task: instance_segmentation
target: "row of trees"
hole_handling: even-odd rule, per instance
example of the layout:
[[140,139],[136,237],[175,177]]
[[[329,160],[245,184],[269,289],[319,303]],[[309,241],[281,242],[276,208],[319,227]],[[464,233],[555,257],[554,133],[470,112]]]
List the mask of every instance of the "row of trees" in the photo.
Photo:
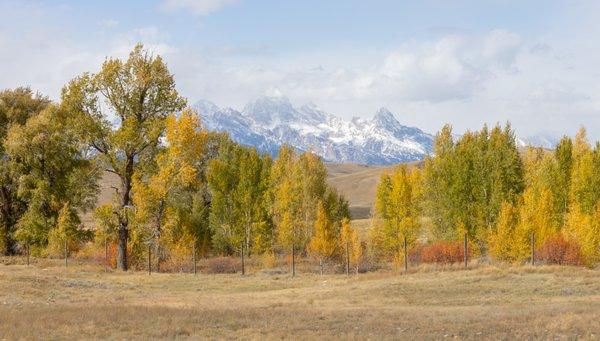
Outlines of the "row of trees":
[[[126,270],[129,265],[141,261],[148,247],[153,247],[160,260],[182,253],[189,254],[192,244],[204,254],[310,253],[322,260],[342,256],[342,245],[352,246],[352,254],[356,254],[358,240],[356,231],[349,226],[347,201],[326,183],[326,169],[321,159],[311,153],[298,154],[292,148],[283,147],[275,160],[250,148],[234,144],[227,135],[203,130],[196,112],[186,108],[186,100],[176,92],[173,77],[160,57],[151,55],[138,44],[126,60],[107,59],[98,73],[87,73],[75,78],[63,88],[60,103],[54,103],[26,88],[3,91],[0,95],[0,208],[1,248],[7,255],[27,250],[39,254],[54,254],[66,245],[73,250],[85,243],[98,246],[108,242],[117,245],[117,267]],[[114,200],[95,209],[96,227],[92,229],[82,226],[79,215],[95,207],[99,181],[107,173],[118,179],[114,187]]]
[[370,239],[374,251],[389,255],[402,249],[402,239],[407,238],[410,244],[416,240],[425,243],[441,240],[458,240],[466,234],[471,242],[471,247],[476,254],[510,262],[521,262],[531,255],[531,240],[535,241],[534,252],[549,248],[548,243],[565,244],[570,250],[555,251],[575,253],[570,262],[592,266],[600,260],[600,143],[592,149],[583,127],[574,139],[564,137],[554,151],[531,147],[519,152],[512,129],[507,125],[463,134],[458,140],[453,138],[450,126],[445,126],[436,136],[433,156],[427,158],[421,168],[401,166],[391,175],[383,175],[377,190],[374,225]]

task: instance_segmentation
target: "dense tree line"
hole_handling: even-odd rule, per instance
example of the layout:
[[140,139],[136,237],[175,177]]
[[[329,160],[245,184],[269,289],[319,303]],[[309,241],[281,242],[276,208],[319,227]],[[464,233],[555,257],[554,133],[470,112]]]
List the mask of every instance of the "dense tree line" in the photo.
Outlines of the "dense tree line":
[[432,243],[441,240],[458,240],[467,234],[473,253],[504,261],[521,262],[529,258],[531,253],[546,252],[563,253],[558,261],[591,266],[598,262],[600,255],[600,144],[591,147],[583,127],[574,139],[564,137],[554,151],[530,147],[519,151],[510,125],[464,133],[460,138],[453,138],[451,127],[446,125],[436,136],[433,155],[425,160],[423,166],[410,169],[401,165],[390,175],[383,175],[377,190],[374,224],[371,235],[372,249],[377,253],[390,256],[402,248],[402,239],[407,238],[409,242]]
[[[231,141],[226,134],[204,130],[197,113],[186,107],[186,100],[178,94],[172,75],[160,57],[149,54],[138,44],[126,60],[107,59],[97,74],[86,73],[73,79],[63,89],[58,104],[26,88],[0,91],[0,250],[7,255],[26,252],[39,255],[60,255],[64,250],[97,249],[106,244],[116,245],[116,266],[122,270],[142,262],[150,249],[160,262],[188,255],[193,247],[202,255],[275,254],[309,255],[322,265],[331,259],[344,260],[348,271],[364,262],[365,240],[370,260],[402,259],[405,247],[445,241],[445,249],[460,250],[449,242],[468,237],[473,255],[513,262],[522,262],[533,252],[551,253],[558,261],[591,266],[600,261],[600,144],[590,145],[583,127],[573,139],[564,137],[553,151],[536,148],[519,149],[510,125],[486,128],[454,137],[450,126],[446,126],[435,136],[434,153],[419,166],[399,165],[394,172],[382,176],[376,192],[373,225],[366,239],[350,224],[348,202],[326,182],[327,172],[322,160],[310,152],[301,153],[284,145],[275,159]],[[108,172],[118,179],[112,202],[96,207],[100,179]],[[80,215],[93,209],[96,226],[82,226]]]
[[[151,55],[138,44],[126,60],[108,58],[96,74],[86,73],[75,78],[63,88],[59,104],[24,88],[0,92],[0,152],[2,159],[0,167],[0,247],[7,255],[27,250],[40,255],[60,253],[64,245],[73,250],[85,245],[98,246],[106,242],[117,245],[116,267],[126,270],[129,265],[141,262],[149,247],[161,260],[189,252],[193,245],[203,254],[311,253],[323,260],[341,255],[342,241],[357,241],[348,223],[349,214],[347,201],[326,183],[326,169],[321,159],[311,153],[298,153],[290,147],[283,147],[275,160],[231,141],[227,135],[204,130],[196,112],[186,108],[186,100],[177,93],[173,77],[160,57]],[[112,201],[95,209],[94,215],[97,223],[93,230],[81,225],[80,214],[95,208],[99,180],[105,172],[114,174],[118,180]]]

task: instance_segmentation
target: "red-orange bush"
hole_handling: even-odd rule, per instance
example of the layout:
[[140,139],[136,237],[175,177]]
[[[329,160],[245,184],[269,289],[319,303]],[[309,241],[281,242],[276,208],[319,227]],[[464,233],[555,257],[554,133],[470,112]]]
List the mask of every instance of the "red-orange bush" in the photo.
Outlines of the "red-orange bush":
[[577,242],[565,239],[563,235],[559,233],[548,238],[538,250],[537,253],[539,259],[549,264],[570,265],[583,265],[583,260],[580,251],[580,247]]
[[457,241],[437,241],[432,243],[416,246],[411,249],[409,253],[409,260],[413,263],[440,263],[447,264],[459,262],[463,261],[464,253],[463,248],[461,243]]

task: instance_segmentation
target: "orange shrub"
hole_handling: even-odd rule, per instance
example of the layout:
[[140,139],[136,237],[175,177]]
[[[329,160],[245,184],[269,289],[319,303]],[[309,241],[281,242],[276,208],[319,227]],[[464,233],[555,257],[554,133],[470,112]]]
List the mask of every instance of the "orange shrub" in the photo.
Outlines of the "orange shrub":
[[464,256],[463,248],[461,243],[457,241],[437,241],[429,244],[422,244],[415,246],[409,250],[409,260],[413,263],[437,263],[448,264],[462,261]]
[[565,239],[563,235],[559,233],[548,238],[536,253],[539,259],[549,264],[570,265],[582,265],[583,261],[579,244],[574,241]]

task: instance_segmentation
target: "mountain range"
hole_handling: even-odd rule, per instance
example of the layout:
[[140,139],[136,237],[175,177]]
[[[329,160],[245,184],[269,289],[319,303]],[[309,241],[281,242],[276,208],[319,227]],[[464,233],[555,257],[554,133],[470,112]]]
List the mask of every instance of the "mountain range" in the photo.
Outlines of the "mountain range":
[[300,151],[311,151],[322,157],[325,161],[344,163],[356,163],[374,165],[385,165],[420,160],[432,151],[433,136],[415,127],[409,127],[401,124],[387,108],[380,108],[371,119],[354,118],[348,121],[326,112],[312,103],[295,108],[286,97],[261,97],[249,103],[240,111],[230,108],[220,108],[210,101],[202,100],[193,105],[198,112],[205,127],[211,130],[228,132],[231,138],[238,143],[255,147],[261,152],[276,155],[280,146],[287,144]]
[[[432,152],[434,136],[425,132],[418,128],[402,125],[388,109],[380,108],[371,119],[354,118],[350,120],[325,112],[312,103],[296,107],[285,97],[261,97],[250,102],[240,111],[229,107],[221,108],[207,100],[198,101],[194,106],[201,118],[203,125],[208,129],[228,133],[233,140],[241,144],[255,147],[261,152],[276,156],[280,147],[285,144],[293,147],[299,151],[312,151],[328,162],[374,165],[387,165],[420,160]],[[550,149],[554,148],[559,140],[554,134],[541,134],[523,138],[517,137],[518,147],[535,146]]]

